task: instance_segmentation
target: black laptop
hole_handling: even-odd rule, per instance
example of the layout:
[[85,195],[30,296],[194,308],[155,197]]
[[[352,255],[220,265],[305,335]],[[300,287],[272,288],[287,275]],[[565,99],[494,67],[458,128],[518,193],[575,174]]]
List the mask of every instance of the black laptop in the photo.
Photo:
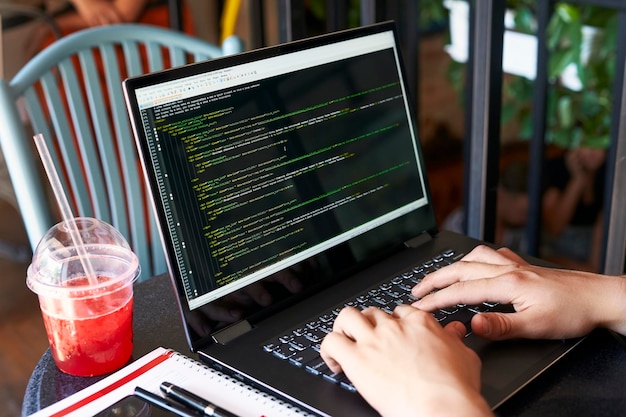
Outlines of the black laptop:
[[[454,262],[480,242],[465,236],[438,231],[405,78],[393,22],[386,22],[230,56],[125,80],[124,90],[138,148],[157,217],[190,348],[206,362],[296,404],[314,414],[339,416],[376,415],[344,375],[331,373],[318,356],[319,345],[342,307],[349,304],[361,309],[373,304],[389,312],[400,303],[411,303],[410,288],[428,272]],[[573,347],[575,341],[489,343],[468,333],[466,341],[483,359],[483,392],[492,407],[499,405]],[[453,306],[434,314],[443,323],[453,319],[468,323],[472,314],[505,307],[487,301],[478,306]]]

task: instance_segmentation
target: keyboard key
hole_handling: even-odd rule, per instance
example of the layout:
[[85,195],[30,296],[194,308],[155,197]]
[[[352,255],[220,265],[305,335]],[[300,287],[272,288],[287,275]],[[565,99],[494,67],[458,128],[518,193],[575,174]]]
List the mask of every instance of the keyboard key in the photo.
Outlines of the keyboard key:
[[307,371],[316,375],[321,375],[324,371],[328,372],[328,368],[326,364],[320,356],[317,356],[316,358],[306,363],[305,368]]
[[353,392],[357,392],[357,391],[353,384],[346,378],[342,380],[339,383],[341,387],[349,391]]
[[311,340],[310,340],[303,336],[294,336],[294,338],[289,341],[288,344],[292,347],[299,351],[301,351],[307,348],[311,345]]
[[272,349],[272,354],[281,359],[287,359],[297,354],[298,352],[297,350],[290,346],[286,344],[284,344],[277,346],[273,351]]
[[299,352],[293,356],[289,358],[290,363],[295,365],[301,367],[310,362],[318,358],[319,358],[319,353],[312,349],[306,349],[306,350]]
[[334,383],[338,383],[343,379],[345,378],[345,374],[342,373],[344,372],[334,372],[330,371],[330,369],[326,368],[328,369],[327,371],[322,373],[323,378],[329,381]]

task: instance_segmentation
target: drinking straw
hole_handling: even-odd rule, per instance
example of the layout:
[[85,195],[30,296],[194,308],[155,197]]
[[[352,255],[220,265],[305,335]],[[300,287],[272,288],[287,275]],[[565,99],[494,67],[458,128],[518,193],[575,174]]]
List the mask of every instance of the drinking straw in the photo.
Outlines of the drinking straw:
[[90,285],[97,285],[97,278],[87,254],[84,243],[78,229],[66,195],[64,191],[43,136],[40,132],[33,137],[46,173],[50,182],[53,192],[61,211],[62,217],[69,230],[72,241],[77,251],[83,269],[87,276]]

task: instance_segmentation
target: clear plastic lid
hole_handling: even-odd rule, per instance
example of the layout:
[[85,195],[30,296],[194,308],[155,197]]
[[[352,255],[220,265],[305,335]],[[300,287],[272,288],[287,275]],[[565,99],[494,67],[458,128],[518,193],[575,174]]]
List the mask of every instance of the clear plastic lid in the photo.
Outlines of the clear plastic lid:
[[[69,225],[64,222],[59,223],[51,228],[44,236],[37,246],[27,273],[27,284],[31,290],[39,294],[52,291],[56,288],[64,288],[89,287],[93,289],[110,285],[114,282],[127,281],[136,279],[139,273],[138,260],[126,240],[119,231],[107,223],[94,218],[80,217],[75,219],[75,225],[82,239],[86,259],[80,256],[68,229]],[[87,279],[88,275],[85,269],[85,262],[89,262],[96,279]]]

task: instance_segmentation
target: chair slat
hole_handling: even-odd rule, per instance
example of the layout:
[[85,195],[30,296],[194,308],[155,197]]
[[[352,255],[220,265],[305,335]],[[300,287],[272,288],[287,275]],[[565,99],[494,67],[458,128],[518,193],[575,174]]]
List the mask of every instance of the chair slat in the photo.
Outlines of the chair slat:
[[98,171],[91,185],[90,194],[96,213],[100,213],[101,219],[109,223],[117,224],[120,212],[113,211],[108,202],[114,200],[110,197],[121,184],[115,165],[107,162],[102,163],[99,161],[110,161],[115,159],[115,150],[109,145],[112,132],[107,118],[101,116],[107,114],[109,105],[101,87],[101,75],[93,50],[85,50],[79,54],[79,58],[84,80],[83,87],[86,95],[90,117],[86,119],[92,122],[83,124],[89,131],[93,130],[93,142],[97,145],[92,147],[92,142],[88,143],[83,139],[79,141],[81,152],[85,155],[83,163],[88,167],[87,171],[95,171],[94,167],[98,167]]
[[[38,171],[37,159],[32,156],[32,139],[22,136],[23,128],[21,123],[14,123],[20,120],[19,112],[9,85],[4,80],[0,79],[0,109],[4,109],[0,113],[0,143],[7,168],[11,175],[12,184],[16,192],[16,198],[23,218],[31,220],[25,226],[31,247],[35,247],[41,237],[40,232],[47,229],[53,223],[53,218],[48,210],[41,213],[40,207],[48,207],[46,196],[41,187],[41,183],[33,173]],[[19,193],[18,190],[29,190],[31,189],[41,191],[34,193]],[[20,138],[20,141],[12,140],[14,138]],[[35,113],[39,109],[34,108]],[[45,132],[49,136],[49,131]]]
[[180,66],[184,65],[188,63],[186,51],[185,52],[182,48],[172,47],[169,52],[169,56],[171,61],[171,66],[174,67]]
[[[128,134],[130,130],[127,114],[124,107],[116,104],[123,102],[122,92],[120,87],[122,82],[120,71],[120,63],[114,44],[104,44],[99,47],[100,54],[105,70],[105,78],[108,97],[107,110],[111,115],[112,125],[107,136],[99,137],[98,141],[102,153],[107,160],[111,158],[119,160],[123,162],[125,157],[124,152],[119,146],[119,139],[124,133]],[[122,192],[120,198],[115,197],[110,199],[112,215],[117,228],[129,241],[130,231],[128,216],[128,207],[126,203],[130,194],[126,186],[124,169],[120,170],[116,164],[105,164],[108,168],[105,173],[109,194],[114,195]]]
[[[84,175],[87,180],[87,187],[86,192],[92,205],[91,210],[92,215],[106,222],[111,222],[111,216],[106,204],[101,204],[104,187],[101,171],[100,159],[96,151],[93,130],[92,120],[89,114],[89,107],[84,95],[89,93],[90,89],[99,90],[99,84],[92,85],[79,79],[74,63],[70,60],[65,60],[59,64],[58,68],[63,80],[63,87],[69,110],[75,139],[75,143],[78,148],[80,159],[66,159],[66,165],[70,165],[72,169],[68,170],[68,175]],[[83,68],[82,80],[86,77],[93,79],[97,77],[95,67]],[[91,51],[87,50],[77,54],[82,62]],[[70,137],[62,137],[61,142],[71,145]]]
[[70,126],[72,120],[65,108],[65,102],[61,97],[57,77],[51,73],[47,73],[40,79],[46,99],[47,107],[54,131],[53,137],[44,137],[49,149],[58,146],[60,153],[59,161],[54,161],[57,167],[63,167],[63,172],[59,172],[60,176],[66,178],[66,193],[72,196],[71,200],[76,206],[75,215],[86,216],[98,216],[93,211],[88,192],[88,180],[82,172],[82,167],[79,163],[80,157],[73,140],[74,135]]
[[154,42],[147,42],[145,46],[147,56],[148,70],[149,72],[153,72],[161,70],[165,68],[161,47],[158,43]]
[[128,72],[127,77],[135,76],[143,74],[145,72],[140,58],[141,54],[138,46],[136,40],[126,40],[120,43],[125,57],[126,67]]

